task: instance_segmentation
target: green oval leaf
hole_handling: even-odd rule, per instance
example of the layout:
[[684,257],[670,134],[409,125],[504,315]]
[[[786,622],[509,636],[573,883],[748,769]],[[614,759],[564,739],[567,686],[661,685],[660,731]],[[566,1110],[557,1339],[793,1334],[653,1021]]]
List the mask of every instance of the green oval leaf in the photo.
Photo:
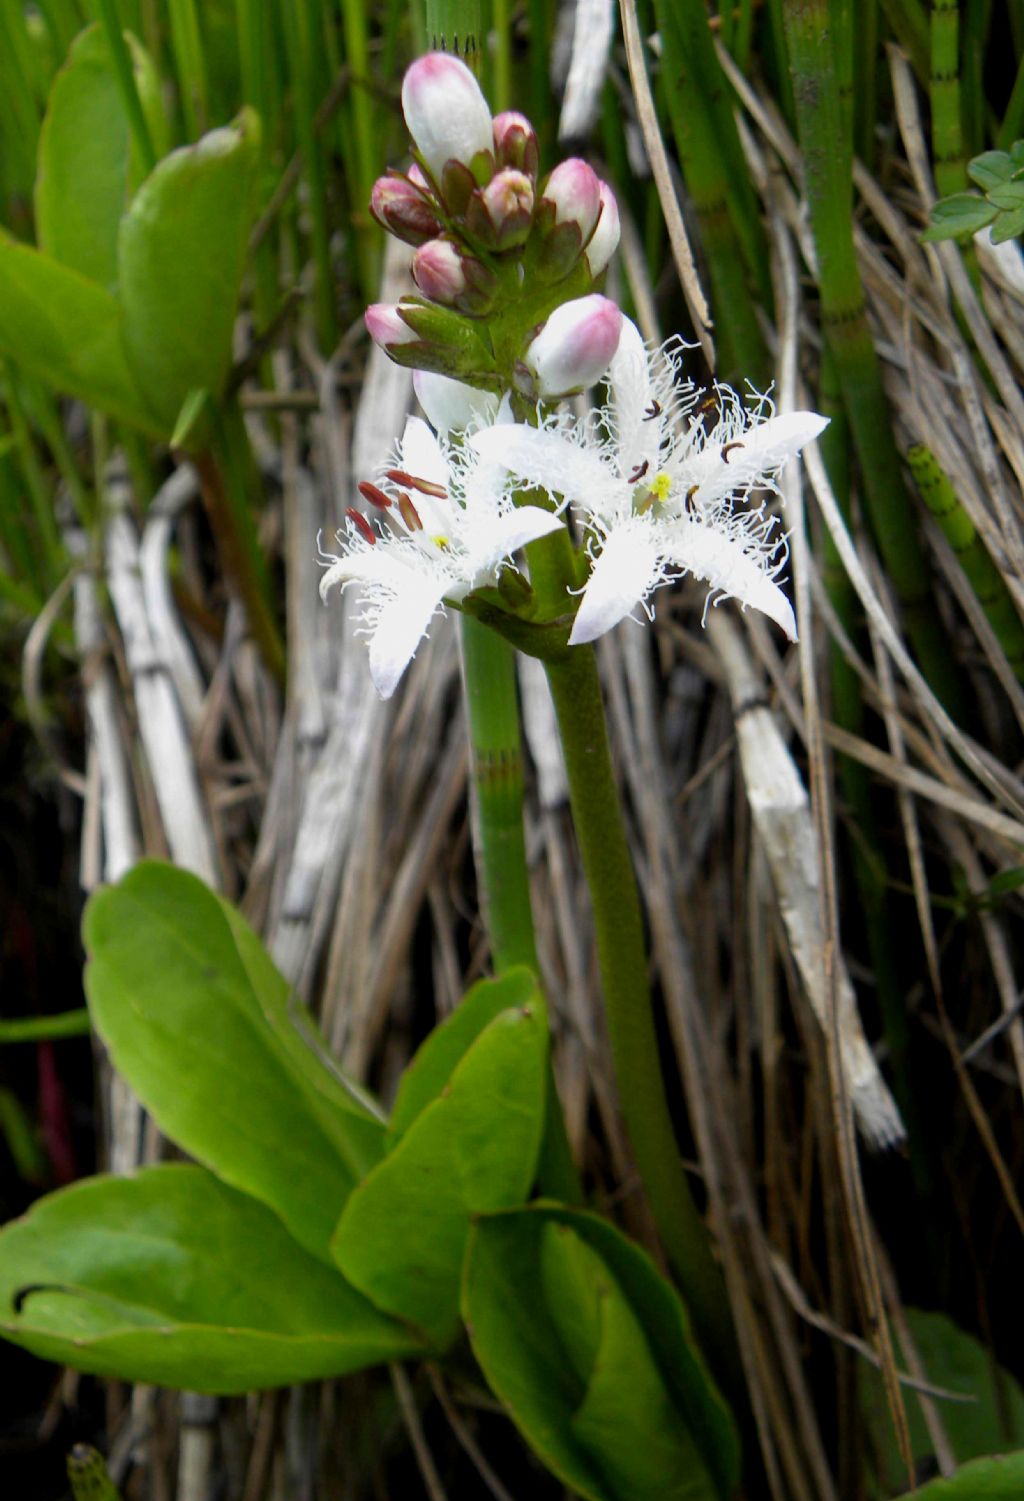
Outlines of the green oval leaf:
[[967,172],[970,179],[985,191],[1004,183],[1014,174],[1014,162],[1007,152],[993,150],[979,154],[968,163]]
[[145,401],[127,361],[122,340],[123,320],[119,302],[104,288],[34,248],[12,240],[0,231],[0,350],[59,391],[75,397],[155,437],[165,437],[167,431]]
[[1018,237],[1024,234],[1024,206],[1011,211],[1000,212],[997,216],[990,232],[990,239],[993,244],[998,244]]
[[219,394],[230,364],[234,320],[254,208],[254,192],[259,156],[259,122],[247,107],[233,125],[209,132],[194,146],[176,150],[162,160],[139,189],[120,227],[118,245],[119,294],[124,310],[127,355],[139,381],[170,430],[187,395],[196,388]]
[[407,1329],[381,1315],[336,1273],[305,1253],[266,1208],[192,1164],[168,1164],[144,1170],[132,1178],[103,1177],[86,1180],[43,1199],[0,1234],[0,1332],[38,1355],[97,1375],[225,1394],[340,1374],[416,1352],[417,1342]]
[[535,991],[529,1007],[501,1013],[481,1033],[456,1066],[444,1093],[421,1111],[386,1158],[351,1195],[340,1220],[333,1245],[334,1257],[347,1278],[384,1310],[404,1318],[423,1330],[433,1345],[441,1350],[453,1341],[459,1326],[459,1283],[470,1221],[473,1214],[524,1202],[534,1179],[544,1120],[547,1043],[546,1020],[540,995]]
[[668,1498],[731,1498],[738,1482],[739,1451],[733,1422],[691,1338],[687,1314],[675,1291],[658,1274],[647,1256],[611,1225],[588,1212],[539,1203],[519,1210],[479,1218],[471,1233],[463,1279],[462,1312],[475,1354],[490,1384],[532,1447],[564,1482],[589,1501],[663,1501]]
[[[52,86],[40,136],[35,202],[38,243],[43,252],[112,290],[117,282],[117,243],[120,220],[143,173],[136,154],[105,37],[97,24],[79,34]],[[133,37],[127,35],[139,95],[154,139],[159,142],[165,131],[158,76],[146,52]]]
[[994,204],[1000,209],[1013,212],[1024,208],[1024,180],[1016,179],[999,184],[990,189],[987,194],[989,202]]
[[304,1248],[330,1262],[329,1241],[345,1198],[383,1152],[384,1125],[296,1030],[296,1023],[311,1029],[262,945],[237,912],[188,872],[157,862],[142,862],[117,885],[97,894],[87,906],[83,930],[89,957],[86,986],[91,1016],[114,1062],[166,1134],[225,1180],[273,1208]]

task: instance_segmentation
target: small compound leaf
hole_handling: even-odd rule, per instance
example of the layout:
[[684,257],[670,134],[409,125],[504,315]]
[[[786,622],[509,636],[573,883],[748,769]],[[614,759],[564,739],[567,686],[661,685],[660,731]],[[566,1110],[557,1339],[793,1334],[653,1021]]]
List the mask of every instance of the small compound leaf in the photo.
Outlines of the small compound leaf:
[[143,1170],[132,1178],[101,1177],[85,1180],[39,1201],[28,1215],[0,1233],[0,1333],[36,1354],[97,1375],[224,1394],[336,1375],[415,1353],[418,1344],[408,1330],[381,1315],[339,1275],[303,1251],[269,1210],[192,1164],[168,1164]]
[[254,112],[246,108],[233,125],[209,132],[196,145],[176,150],[162,160],[141,185],[120,225],[118,245],[119,294],[124,309],[127,355],[139,381],[170,431],[190,391],[199,387],[219,396],[230,363],[235,315],[253,215],[259,151],[259,124]]
[[1011,211],[1000,212],[997,216],[990,231],[991,244],[999,244],[1024,235],[1024,206]]
[[[111,290],[116,286],[118,229],[140,175],[129,124],[103,32],[95,23],[76,37],[65,63],[54,79],[41,132],[35,193],[36,225],[40,250]],[[155,141],[164,133],[159,78],[147,53],[132,36],[126,35],[138,92]]]
[[158,862],[143,862],[88,903],[83,934],[89,955],[86,984],[91,1015],[115,1065],[150,1110],[163,1132],[225,1180],[276,1210],[300,1245],[329,1262],[329,1240],[348,1193],[382,1153],[384,1126],[295,1030],[302,1012],[289,1010],[289,987],[240,915],[192,874]]
[[933,243],[943,240],[970,236],[991,223],[995,216],[996,208],[979,195],[968,193],[959,193],[938,201],[931,207],[929,225],[920,238],[923,243]]
[[544,1122],[547,1044],[546,1019],[538,996],[529,1009],[503,1012],[488,1025],[458,1063],[443,1094],[421,1111],[389,1154],[352,1194],[344,1208],[333,1244],[334,1257],[348,1280],[382,1309],[418,1326],[438,1350],[450,1344],[459,1329],[459,1281],[470,1222],[475,1213],[523,1203],[533,1182]]
[[971,180],[984,191],[997,187],[1011,178],[1015,169],[1013,160],[1007,152],[992,150],[981,154],[968,162],[967,173]]

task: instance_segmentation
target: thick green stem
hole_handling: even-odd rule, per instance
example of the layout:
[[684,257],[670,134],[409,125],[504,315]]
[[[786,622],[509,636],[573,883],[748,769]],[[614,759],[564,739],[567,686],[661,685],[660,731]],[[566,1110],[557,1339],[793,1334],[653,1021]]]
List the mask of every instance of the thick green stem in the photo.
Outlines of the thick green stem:
[[571,648],[562,661],[546,663],[567,769],[574,822],[592,906],[606,1017],[622,1112],[636,1161],[666,1252],[705,1354],[731,1395],[735,1393],[736,1347],[723,1280],[710,1248],[708,1234],[695,1205],[683,1168],[666,1096],[647,974],[647,957],[640,903],[620,808],[594,651],[589,645]]
[[[514,650],[498,635],[469,616],[462,617],[464,689],[472,757],[474,844],[481,907],[491,946],[494,969],[499,972],[524,963],[540,978],[534,932],[523,824],[524,787]],[[553,1072],[549,1068],[545,1131],[537,1176],[543,1193],[569,1203],[582,1203],[582,1190],[570,1149]]]

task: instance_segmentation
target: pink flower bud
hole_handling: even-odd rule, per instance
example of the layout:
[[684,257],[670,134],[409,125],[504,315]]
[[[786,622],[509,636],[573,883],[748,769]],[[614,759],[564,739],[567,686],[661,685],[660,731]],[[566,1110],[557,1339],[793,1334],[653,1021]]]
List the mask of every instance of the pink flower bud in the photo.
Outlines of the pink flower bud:
[[495,117],[493,123],[493,136],[496,161],[499,168],[510,167],[519,169],[535,180],[539,163],[539,150],[536,134],[529,120],[517,111],[504,111]]
[[593,294],[563,304],[553,312],[526,352],[524,363],[534,378],[537,395],[546,398],[555,398],[583,389],[597,381],[604,374],[617,348],[622,325],[622,314],[617,305],[605,296]]
[[444,53],[433,52],[415,61],[406,72],[402,89],[402,106],[407,126],[417,148],[431,173],[439,180],[446,162],[452,159],[468,164],[479,151],[490,152],[493,144],[492,122],[489,107],[472,73],[461,61]]
[[435,238],[422,245],[416,252],[412,260],[411,271],[414,282],[424,296],[443,305],[453,305],[467,286],[461,255],[450,240]]
[[394,304],[381,303],[368,306],[364,315],[364,321],[371,338],[381,347],[386,350],[390,347],[415,342],[420,336],[399,316],[398,307]]
[[534,199],[533,183],[527,175],[518,169],[506,168],[496,174],[489,184],[473,194],[466,211],[466,229],[490,249],[503,251],[524,244],[530,232]]
[[585,255],[592,276],[596,277],[604,270],[618,246],[620,235],[620,220],[616,199],[608,184],[600,181],[601,211],[593,234],[586,248]]
[[370,199],[371,213],[384,228],[406,243],[419,246],[440,233],[441,225],[421,191],[408,179],[396,174],[382,177],[375,182]]
[[580,158],[570,158],[558,165],[550,175],[543,191],[542,202],[553,205],[555,224],[570,223],[578,225],[584,243],[588,240],[597,221],[601,203],[599,179],[590,166]]

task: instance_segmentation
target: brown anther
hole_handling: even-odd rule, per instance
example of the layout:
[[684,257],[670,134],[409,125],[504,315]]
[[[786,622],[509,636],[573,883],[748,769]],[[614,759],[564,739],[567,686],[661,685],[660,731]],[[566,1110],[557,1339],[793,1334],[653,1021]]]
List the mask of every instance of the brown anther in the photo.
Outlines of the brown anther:
[[694,498],[699,488],[698,484],[694,484],[687,490],[685,500],[685,508],[688,514],[692,514],[695,510]]
[[663,413],[661,405],[657,400],[653,399],[644,413],[642,421],[650,421],[655,419]]
[[397,484],[403,485],[424,494],[439,498],[447,498],[447,488],[434,483],[411,475],[401,470],[393,469],[385,472],[385,477]]
[[404,491],[399,494],[397,503],[402,520],[409,531],[423,530],[423,523],[414,505],[411,496]]
[[374,545],[377,539],[368,521],[359,511],[351,507],[346,510],[346,515],[369,545]]
[[721,451],[721,455],[723,462],[729,463],[728,454],[735,449],[741,449],[746,445],[741,441],[735,441],[724,445]]
[[363,481],[358,483],[357,488],[359,492],[366,501],[379,509],[385,510],[389,509],[392,503],[390,498],[379,487],[369,482]]
[[638,483],[646,474],[649,468],[649,461],[645,459],[641,464],[638,464],[628,478],[628,483],[633,484]]

